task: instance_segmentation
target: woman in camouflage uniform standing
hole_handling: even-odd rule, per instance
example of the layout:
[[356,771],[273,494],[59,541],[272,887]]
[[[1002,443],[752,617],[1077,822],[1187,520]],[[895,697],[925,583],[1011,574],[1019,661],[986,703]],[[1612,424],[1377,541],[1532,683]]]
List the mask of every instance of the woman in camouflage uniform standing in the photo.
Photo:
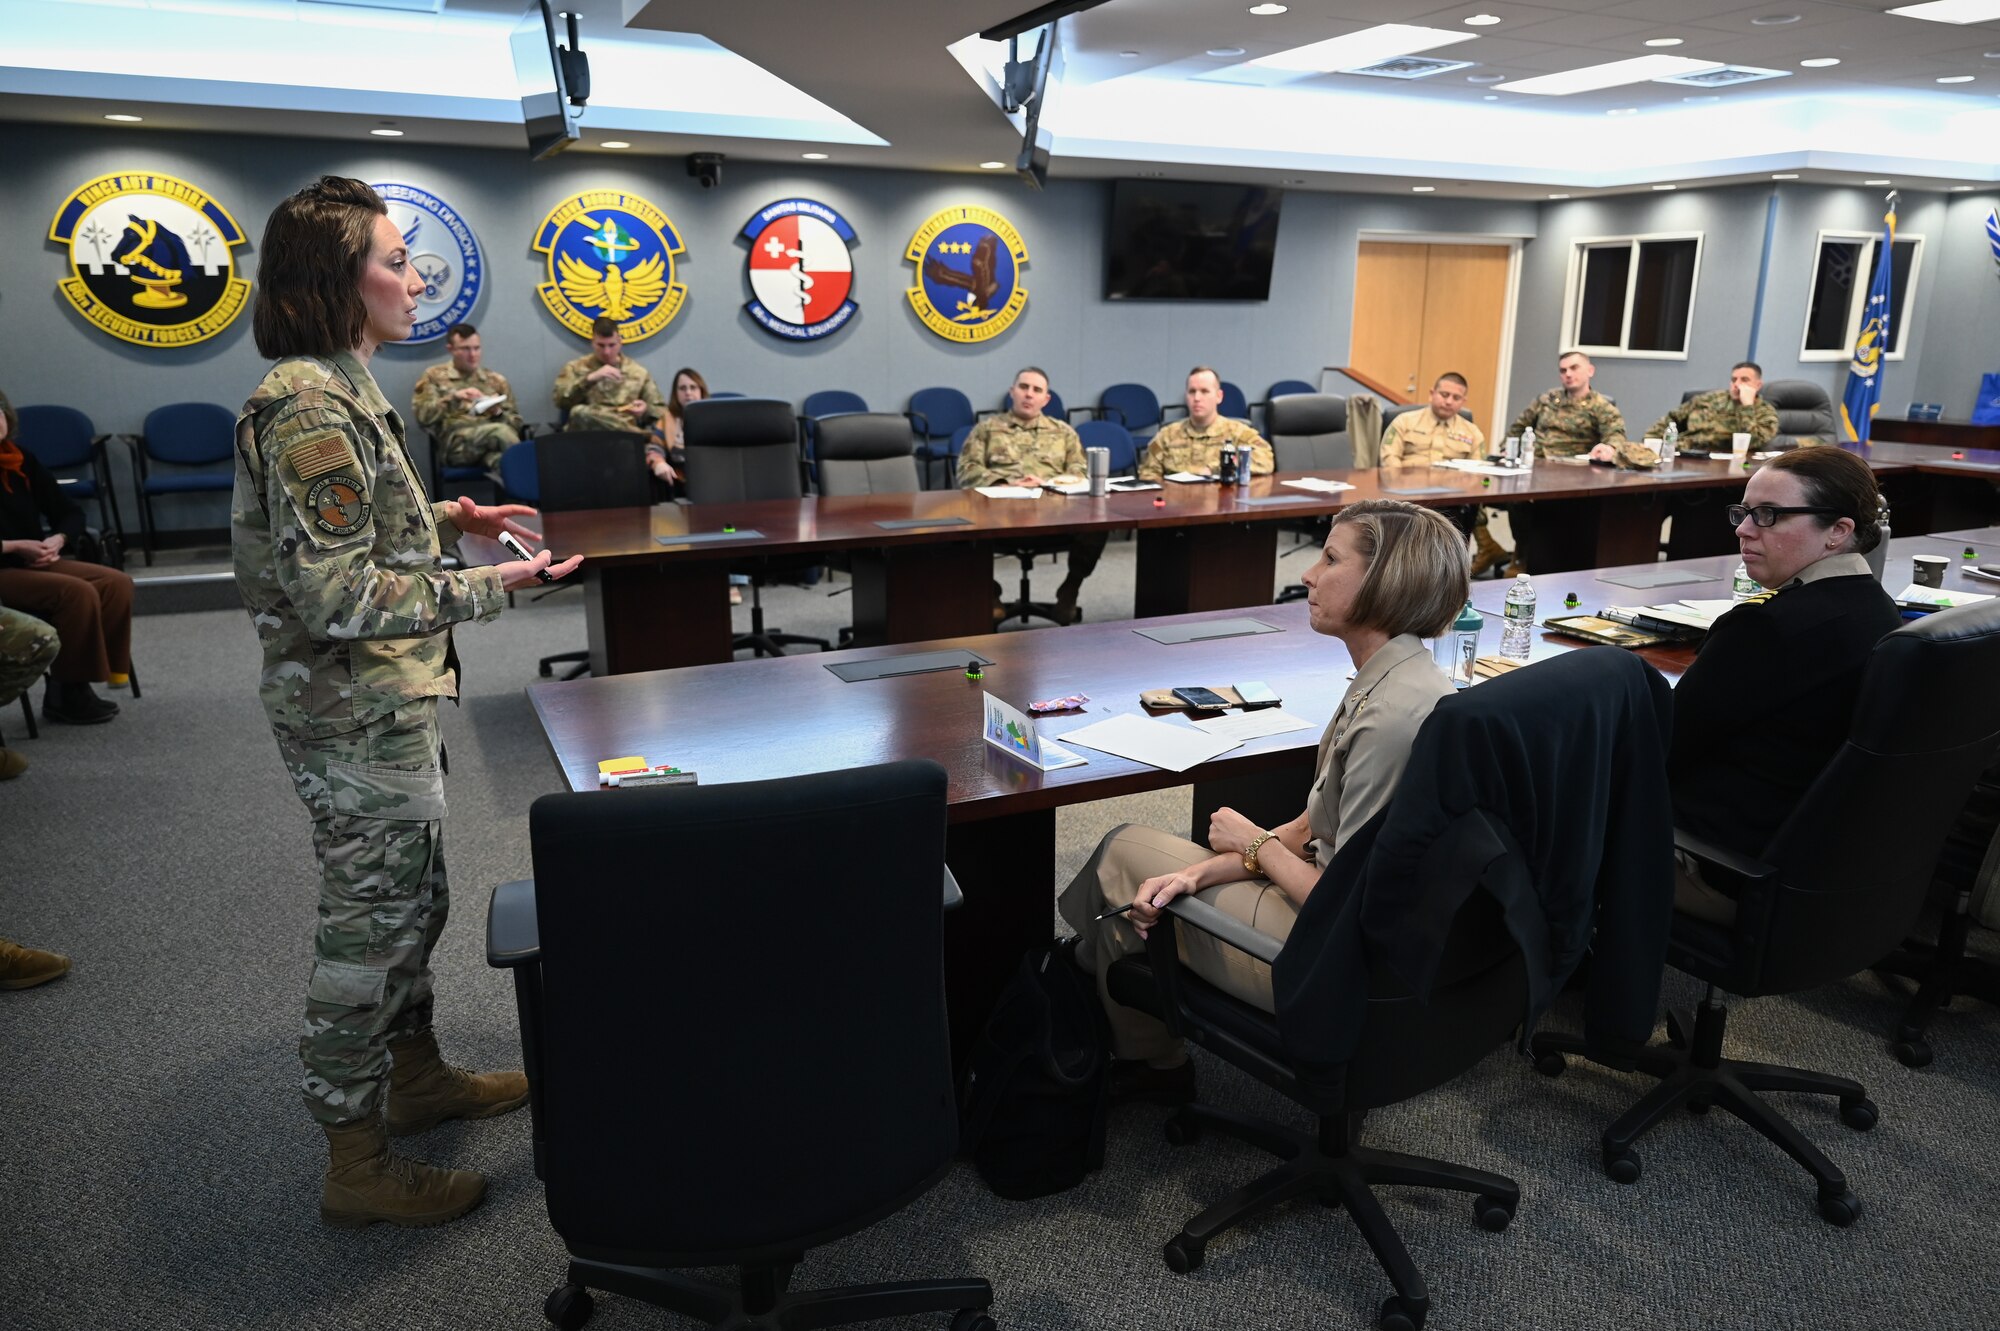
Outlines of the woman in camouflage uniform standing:
[[518,1108],[528,1095],[520,1072],[474,1075],[442,1063],[431,1027],[430,956],[447,918],[447,892],[441,833],[444,812],[437,701],[458,693],[451,625],[491,619],[504,608],[506,591],[575,569],[577,557],[551,568],[549,553],[489,567],[443,570],[440,552],[463,532],[540,538],[511,520],[530,508],[428,500],[405,444],[404,426],[368,370],[376,347],[409,337],[423,285],[380,198],[362,182],[327,176],[281,203],[268,221],[260,252],[253,334],[260,354],[278,360],[246,404],[238,424],[232,531],[234,575],[264,649],[260,693],[288,771],[311,816],[322,883],[301,1050],[306,1104],[330,1142],[320,1213],[329,1225],[438,1224],[476,1206],[486,1185],[477,1172],[437,1168],[389,1154],[386,1138],[420,1132],[446,1119],[484,1117]]

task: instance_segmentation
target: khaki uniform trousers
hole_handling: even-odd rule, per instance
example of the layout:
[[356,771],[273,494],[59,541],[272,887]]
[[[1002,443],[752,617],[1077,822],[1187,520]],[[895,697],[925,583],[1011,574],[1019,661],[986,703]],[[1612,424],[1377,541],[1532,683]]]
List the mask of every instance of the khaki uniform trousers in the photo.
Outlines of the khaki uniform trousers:
[[[1166,1067],[1184,1059],[1184,1048],[1154,1016],[1111,1000],[1104,980],[1111,965],[1121,957],[1144,950],[1145,942],[1124,915],[1097,922],[1097,913],[1132,902],[1144,880],[1181,870],[1213,856],[1208,848],[1147,826],[1125,824],[1109,832],[1060,898],[1061,914],[1079,933],[1078,963],[1097,975],[1099,993],[1112,1029],[1113,1054]],[[1193,928],[1176,928],[1180,960],[1195,973],[1232,996],[1268,1011],[1273,1011],[1271,972],[1267,965]],[[1282,942],[1289,934],[1298,911],[1279,889],[1264,880],[1246,880],[1210,886],[1197,894],[1198,899]]]

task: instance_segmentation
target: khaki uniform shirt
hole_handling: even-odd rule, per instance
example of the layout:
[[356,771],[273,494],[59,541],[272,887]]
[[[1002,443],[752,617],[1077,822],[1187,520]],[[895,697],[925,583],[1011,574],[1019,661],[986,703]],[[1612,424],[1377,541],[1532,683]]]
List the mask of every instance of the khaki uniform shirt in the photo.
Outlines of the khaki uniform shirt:
[[1070,425],[1042,414],[1025,421],[1010,411],[981,419],[966,437],[956,469],[960,488],[1011,484],[1030,474],[1044,480],[1066,474],[1082,477],[1087,474],[1087,463],[1078,435]]
[[1484,434],[1475,424],[1454,413],[1442,422],[1429,406],[1400,414],[1389,425],[1381,443],[1378,465],[1382,467],[1424,466],[1445,460],[1483,458],[1485,450]]
[[[621,377],[589,381],[588,376],[603,366],[593,352],[562,365],[555,380],[554,399],[558,408],[572,411],[579,407],[621,410],[635,400],[642,399],[650,405],[654,419],[666,413],[666,401],[657,383],[648,371],[626,354],[619,363]],[[622,428],[639,429],[639,422],[628,417]]]
[[[456,364],[448,363],[427,368],[417,381],[413,391],[413,415],[423,427],[442,440],[455,429],[468,424],[502,423],[510,426],[518,436],[525,431],[525,423],[507,380],[499,373],[483,367],[468,375],[458,370]],[[466,388],[478,388],[481,397],[500,395],[504,400],[483,413],[473,414],[473,404],[456,396]]]
[[1310,791],[1306,810],[1318,865],[1326,868],[1343,842],[1390,802],[1408,759],[1416,734],[1434,706],[1455,691],[1417,636],[1405,634],[1393,638],[1360,668],[1320,741],[1317,778]]
[[1736,401],[1726,389],[1701,394],[1669,410],[1647,432],[1647,438],[1663,438],[1669,421],[1678,429],[1678,447],[1710,451],[1728,451],[1735,433],[1751,434],[1753,448],[1761,450],[1773,440],[1778,432],[1779,422],[1775,407],[1760,397],[1746,407]]
[[348,352],[330,358],[292,357],[277,362],[247,402],[238,421],[231,526],[233,575],[264,650],[259,694],[279,738],[319,738],[352,730],[416,698],[457,695],[446,630],[454,623],[494,618],[506,605],[499,571],[493,566],[444,571],[440,550],[457,542],[458,532],[428,500],[405,443],[403,424],[362,362]]
[[1214,474],[1218,469],[1222,446],[1253,446],[1253,474],[1269,474],[1276,469],[1273,449],[1248,423],[1218,415],[1205,430],[1195,428],[1190,419],[1181,419],[1165,426],[1152,436],[1137,468],[1137,479],[1159,483],[1168,473],[1183,472]]

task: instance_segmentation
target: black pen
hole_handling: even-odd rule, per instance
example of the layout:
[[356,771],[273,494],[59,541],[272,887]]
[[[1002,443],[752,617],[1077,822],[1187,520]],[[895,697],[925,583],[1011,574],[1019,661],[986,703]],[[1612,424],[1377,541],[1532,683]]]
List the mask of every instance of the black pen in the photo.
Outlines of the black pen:
[[1095,916],[1094,921],[1102,921],[1112,917],[1126,913],[1133,909],[1138,903],[1136,899],[1134,901],[1122,906],[1113,908]]

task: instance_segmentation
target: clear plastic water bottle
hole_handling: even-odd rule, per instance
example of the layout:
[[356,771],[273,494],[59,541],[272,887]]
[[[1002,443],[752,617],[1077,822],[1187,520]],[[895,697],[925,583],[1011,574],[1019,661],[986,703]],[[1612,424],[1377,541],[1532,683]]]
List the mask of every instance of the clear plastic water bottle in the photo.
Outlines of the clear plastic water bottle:
[[1536,458],[1536,438],[1534,428],[1530,426],[1524,430],[1520,438],[1521,447],[1520,466],[1530,470],[1534,467]]
[[1737,602],[1748,600],[1764,591],[1764,587],[1748,574],[1746,565],[1740,560],[1732,575],[1732,599]]
[[1658,457],[1662,466],[1671,464],[1677,456],[1678,448],[1678,431],[1676,423],[1670,420],[1663,435]]
[[1536,608],[1536,590],[1529,575],[1524,573],[1517,576],[1505,599],[1505,619],[1499,655],[1525,661],[1530,655]]
[[1478,642],[1483,629],[1484,617],[1473,608],[1469,599],[1456,619],[1435,641],[1433,648],[1434,662],[1456,688],[1467,688],[1474,680],[1473,665],[1478,655]]

